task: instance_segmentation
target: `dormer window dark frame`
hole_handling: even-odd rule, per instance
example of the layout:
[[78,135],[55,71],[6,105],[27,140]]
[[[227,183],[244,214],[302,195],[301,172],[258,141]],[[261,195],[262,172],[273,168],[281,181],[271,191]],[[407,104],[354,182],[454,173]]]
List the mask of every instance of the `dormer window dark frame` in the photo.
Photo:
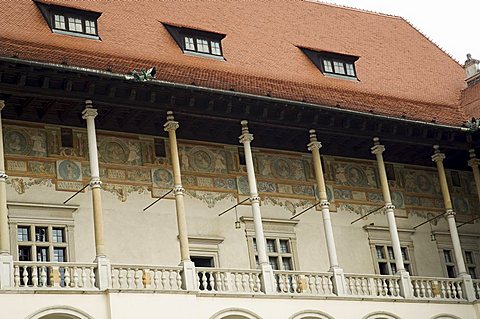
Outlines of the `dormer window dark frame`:
[[164,25],[184,53],[219,58],[223,60],[223,51],[221,41],[225,36],[224,34],[199,30],[183,27],[176,26],[165,24]]
[[97,21],[101,14],[97,12],[83,10],[61,6],[46,4],[38,1],[34,1],[37,5],[52,31],[55,33],[77,36],[94,39],[99,39],[98,32],[98,25]]
[[358,79],[357,72],[356,73],[355,63],[360,57],[355,56],[336,53],[323,51],[317,51],[305,48],[300,48],[310,59],[324,75],[331,75],[337,77],[354,79]]

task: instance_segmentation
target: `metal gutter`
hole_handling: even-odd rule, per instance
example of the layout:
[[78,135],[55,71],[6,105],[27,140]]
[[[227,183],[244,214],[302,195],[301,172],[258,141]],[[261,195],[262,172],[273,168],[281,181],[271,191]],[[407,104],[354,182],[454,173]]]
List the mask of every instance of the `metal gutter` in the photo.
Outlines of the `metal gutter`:
[[343,113],[362,116],[367,116],[401,122],[425,125],[433,127],[453,130],[457,130],[463,132],[467,131],[468,129],[458,126],[439,124],[424,121],[408,119],[404,119],[386,115],[375,114],[346,109],[330,107],[328,106],[273,97],[263,96],[240,92],[225,90],[171,82],[155,79],[144,82],[140,82],[134,81],[130,75],[88,68],[72,66],[54,63],[40,62],[15,58],[4,57],[0,57],[0,61],[24,64],[35,66],[47,67],[54,68],[66,71],[77,72],[93,75],[114,78],[127,81],[134,83],[146,83],[156,85],[182,89],[187,90],[194,90],[212,93],[221,94],[244,98],[257,99],[269,102],[291,104],[304,107],[325,109],[330,111],[334,110]]

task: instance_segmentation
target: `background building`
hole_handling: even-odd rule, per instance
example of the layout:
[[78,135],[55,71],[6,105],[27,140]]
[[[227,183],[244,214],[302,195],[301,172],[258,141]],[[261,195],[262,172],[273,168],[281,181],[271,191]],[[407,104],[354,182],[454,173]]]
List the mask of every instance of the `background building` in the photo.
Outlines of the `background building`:
[[3,144],[0,155],[0,306],[7,318],[200,318],[223,319],[256,318],[478,318],[480,255],[478,229],[480,177],[475,151],[478,147],[479,62],[469,56],[463,68],[402,18],[307,1],[259,2],[202,1],[116,2],[24,0],[1,3],[0,84]]

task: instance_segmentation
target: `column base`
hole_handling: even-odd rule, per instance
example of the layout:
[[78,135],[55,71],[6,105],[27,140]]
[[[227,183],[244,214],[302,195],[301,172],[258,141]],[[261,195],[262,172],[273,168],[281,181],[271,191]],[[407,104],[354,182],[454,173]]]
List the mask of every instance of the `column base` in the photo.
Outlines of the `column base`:
[[465,299],[466,299],[471,302],[476,300],[476,295],[472,279],[470,275],[468,274],[462,274],[458,277],[463,280],[463,292]]
[[0,289],[13,288],[14,284],[13,275],[14,274],[13,257],[10,255],[0,255]]
[[332,277],[333,291],[337,296],[342,296],[346,295],[346,285],[345,276],[342,268],[338,267],[331,267],[328,271],[332,273]]
[[111,276],[111,266],[110,262],[107,257],[103,256],[97,256],[94,261],[97,265],[97,267],[95,277],[95,284],[98,289],[103,291],[109,289],[111,285],[110,286]]
[[196,272],[195,265],[192,261],[188,260],[189,261],[183,261],[179,264],[182,266],[182,289],[184,289],[188,291],[194,291],[198,290],[198,278]]
[[259,267],[261,271],[261,279],[262,291],[266,294],[273,294],[277,293],[277,284],[276,282],[274,273],[272,268],[270,264],[263,264],[259,266]]
[[400,295],[405,298],[413,298],[414,296],[413,285],[412,285],[410,276],[407,270],[399,270],[395,275],[400,277],[399,284],[400,291]]

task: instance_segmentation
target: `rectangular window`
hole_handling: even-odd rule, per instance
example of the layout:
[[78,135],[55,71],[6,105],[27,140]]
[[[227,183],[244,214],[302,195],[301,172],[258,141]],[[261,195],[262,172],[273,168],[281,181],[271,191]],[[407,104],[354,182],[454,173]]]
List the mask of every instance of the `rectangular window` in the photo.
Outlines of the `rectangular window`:
[[210,53],[208,42],[207,40],[197,38],[196,40],[197,46],[197,51],[201,53]]
[[[386,245],[376,245],[375,248],[377,262],[379,273],[382,275],[394,275],[397,271],[394,254],[393,247]],[[401,253],[403,258],[404,264],[405,269],[411,274],[412,274],[411,260],[409,259],[409,255],[407,247],[401,247]]]
[[355,76],[355,73],[353,64],[349,63],[347,63],[345,64],[346,70],[347,75],[351,76]]
[[454,278],[457,276],[456,271],[455,265],[451,250],[443,250],[444,261],[445,263],[447,274],[449,278]]
[[47,227],[37,227],[39,226],[35,227],[35,241],[38,242],[47,242],[48,240],[48,234]]
[[65,17],[62,15],[54,15],[54,26],[56,29],[60,29],[64,30],[66,29],[65,22]]
[[163,139],[158,139],[158,138],[154,140],[154,148],[155,156],[158,157],[166,157],[165,143]]
[[476,262],[474,256],[474,252],[472,251],[464,251],[465,260],[467,269],[468,269],[468,272],[473,279],[477,278],[476,271]]
[[[266,238],[266,247],[268,259],[270,264],[274,270],[294,270],[293,261],[293,255],[290,248],[290,239],[270,238]],[[258,266],[258,259],[256,245],[256,241],[257,240],[253,239],[253,243],[255,255],[255,259]]]
[[459,172],[455,171],[451,171],[451,175],[452,185],[455,187],[461,187],[461,182]]
[[185,48],[186,50],[195,51],[195,47],[194,40],[192,37],[186,37],[184,38],[185,42]]
[[68,20],[69,26],[68,24],[69,30],[69,31],[78,32],[83,32],[82,21],[81,19],[69,17]]
[[61,146],[64,147],[69,147],[69,148],[73,147],[73,134],[72,129],[68,128],[61,128]]
[[56,262],[66,262],[66,253],[65,248],[54,248],[53,251],[53,261]]
[[95,22],[90,20],[85,20],[85,32],[88,34],[96,35],[96,29]]
[[52,228],[52,242],[57,243],[63,243],[64,241],[64,229],[62,228]]
[[393,182],[396,178],[395,177],[395,172],[393,164],[385,164],[385,168],[387,177],[387,180],[392,180]]
[[344,75],[345,73],[344,65],[343,62],[335,61],[333,61],[334,71],[336,74],[340,74]]
[[18,226],[17,229],[17,241],[20,242],[25,242],[29,241],[30,235],[29,237],[30,227],[26,226]]
[[220,43],[216,41],[212,41],[210,42],[211,46],[211,53],[215,55],[221,55]]
[[21,261],[31,261],[31,247],[29,246],[19,246],[18,249],[18,260]]
[[329,60],[323,60],[323,64],[325,72],[327,72],[332,73],[333,71],[332,62]]

